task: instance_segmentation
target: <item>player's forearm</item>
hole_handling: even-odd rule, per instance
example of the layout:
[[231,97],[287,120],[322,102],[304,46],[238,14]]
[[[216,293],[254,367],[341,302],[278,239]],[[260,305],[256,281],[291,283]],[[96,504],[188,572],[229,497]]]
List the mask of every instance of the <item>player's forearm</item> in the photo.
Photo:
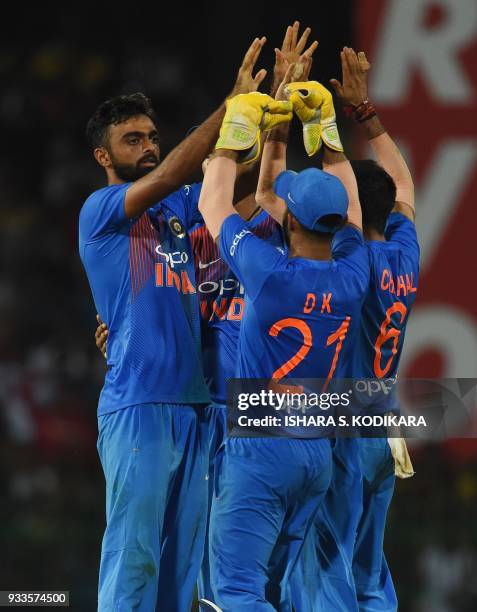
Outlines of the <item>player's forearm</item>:
[[284,214],[286,207],[282,199],[278,198],[275,194],[273,188],[273,184],[276,178],[282,171],[286,170],[286,157],[289,127],[289,124],[284,124],[273,129],[268,136],[264,146],[257,189],[256,198],[257,203],[273,217],[277,222],[282,223]]
[[[396,202],[401,202],[407,205],[414,211],[415,209],[414,186],[411,174],[407,165],[397,146],[386,131],[372,138],[369,141],[378,161],[381,165],[392,178],[396,187]],[[368,129],[373,130],[372,126]]]
[[363,130],[367,137],[369,141],[377,137],[386,132],[386,130],[382,124],[378,116],[376,115],[369,119],[359,124]]
[[157,168],[131,185],[127,192],[126,199],[126,212],[129,217],[137,217],[154,204],[163,199],[182,185],[188,182],[199,169],[203,161],[211,151],[218,137],[220,126],[226,109],[223,104],[189,136],[170,152]]
[[[259,178],[261,154],[253,163],[238,165],[235,183],[233,203],[236,205],[246,199],[253,194],[255,199],[255,194],[257,190],[257,186]],[[260,134],[261,144],[260,150],[263,151],[263,147],[265,139],[265,133]]]
[[237,167],[237,171],[234,191],[233,202],[234,206],[256,192],[260,168],[260,161],[259,160],[249,165],[241,165]]
[[235,213],[233,206],[234,185],[236,177],[237,167],[236,161],[237,157],[237,153],[232,151],[220,150],[214,156],[208,164],[201,190],[199,202],[199,210],[203,217],[209,231],[214,240],[219,236],[221,227],[224,220],[231,214]]
[[404,203],[414,211],[414,187],[412,177],[406,163],[397,146],[385,129],[377,115],[359,123],[367,137],[379,163],[393,179],[396,186],[396,201]]
[[357,184],[355,176],[352,167],[344,153],[333,151],[325,146],[323,157],[323,170],[339,178],[346,190],[348,195],[348,222],[362,230],[362,214]]

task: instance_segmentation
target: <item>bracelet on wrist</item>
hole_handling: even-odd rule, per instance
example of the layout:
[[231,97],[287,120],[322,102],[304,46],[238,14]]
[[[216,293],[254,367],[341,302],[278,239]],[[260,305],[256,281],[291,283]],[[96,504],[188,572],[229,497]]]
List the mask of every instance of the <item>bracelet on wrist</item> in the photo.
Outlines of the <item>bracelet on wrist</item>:
[[362,123],[376,116],[377,114],[376,110],[373,104],[367,99],[366,99],[357,106],[349,104],[343,107],[343,109],[346,116],[354,118],[358,123]]

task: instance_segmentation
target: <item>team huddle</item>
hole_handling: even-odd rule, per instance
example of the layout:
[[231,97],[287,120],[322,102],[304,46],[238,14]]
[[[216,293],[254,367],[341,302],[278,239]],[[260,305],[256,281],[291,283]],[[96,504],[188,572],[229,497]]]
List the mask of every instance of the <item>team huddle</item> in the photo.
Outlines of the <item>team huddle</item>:
[[[396,593],[383,550],[386,517],[397,475],[404,478],[414,474],[403,438],[340,436],[314,428],[283,425],[271,431],[258,428],[227,434],[227,380],[234,379],[267,379],[275,390],[295,379],[323,380],[323,389],[340,379],[396,379],[407,322],[418,287],[419,249],[414,222],[414,187],[406,162],[381,123],[366,90],[370,66],[364,54],[345,47],[341,53],[342,81],[331,81],[346,114],[365,132],[376,159],[348,161],[340,138],[331,91],[309,77],[317,41],[308,46],[309,27],[299,36],[299,22],[287,28],[281,49],[276,49],[271,95],[257,92],[267,72],[253,72],[266,38],[255,39],[246,54],[228,100],[160,162],[157,119],[148,99],[140,93],[104,101],[88,123],[87,132],[97,162],[105,169],[108,185],[89,196],[80,212],[79,249],[99,316],[95,342],[107,358],[107,371],[98,406],[98,449],[106,481],[106,525],[101,554],[98,607],[99,611],[190,612],[196,585],[203,610],[307,612],[397,610]],[[291,125],[298,119],[311,166],[299,173],[287,168],[287,144]],[[389,401],[366,406],[371,415],[389,413]],[[203,182],[186,184],[202,166]],[[311,163],[318,152],[322,163]]]

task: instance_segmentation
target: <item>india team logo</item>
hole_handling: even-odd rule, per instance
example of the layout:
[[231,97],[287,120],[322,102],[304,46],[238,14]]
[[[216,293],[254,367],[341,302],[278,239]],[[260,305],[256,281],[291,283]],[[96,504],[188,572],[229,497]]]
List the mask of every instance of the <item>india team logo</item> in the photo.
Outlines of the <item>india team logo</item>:
[[181,239],[185,237],[186,233],[185,228],[179,218],[175,216],[174,216],[169,219],[169,226],[174,235]]

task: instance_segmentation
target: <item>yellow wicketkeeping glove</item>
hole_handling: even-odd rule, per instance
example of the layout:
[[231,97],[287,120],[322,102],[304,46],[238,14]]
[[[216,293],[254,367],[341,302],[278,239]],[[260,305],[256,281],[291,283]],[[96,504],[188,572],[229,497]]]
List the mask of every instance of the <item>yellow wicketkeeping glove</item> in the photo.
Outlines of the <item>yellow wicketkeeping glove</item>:
[[239,157],[238,162],[244,164],[253,162],[260,155],[261,143],[260,132],[270,130],[279,124],[290,121],[293,115],[293,107],[291,102],[285,101],[277,101],[268,95],[256,92],[245,94],[240,94],[226,101],[226,111],[220,131],[219,138],[215,146],[216,149],[228,149],[242,152]]
[[336,117],[331,92],[315,80],[306,82],[294,82],[287,85],[285,91],[293,105],[294,111],[303,124],[303,134],[304,144],[307,154],[311,157],[320,149],[322,140],[330,148],[336,151],[343,151],[336,123]]
[[402,438],[388,438],[388,443],[391,449],[391,452],[394,459],[395,467],[395,475],[399,478],[405,479],[413,476],[415,472],[414,471],[405,440]]

